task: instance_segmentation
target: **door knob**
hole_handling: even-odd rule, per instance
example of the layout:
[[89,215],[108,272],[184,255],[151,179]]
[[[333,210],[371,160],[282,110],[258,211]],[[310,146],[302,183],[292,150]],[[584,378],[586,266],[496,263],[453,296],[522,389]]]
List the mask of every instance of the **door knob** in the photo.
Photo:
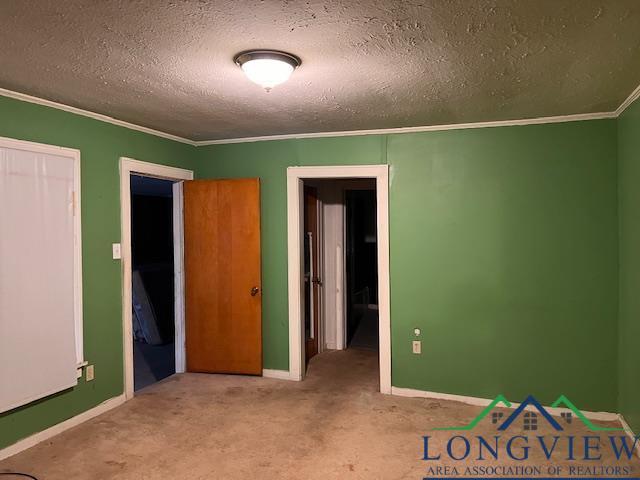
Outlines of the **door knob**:
[[259,288],[254,286],[251,290],[251,296],[255,296],[259,293],[260,289]]

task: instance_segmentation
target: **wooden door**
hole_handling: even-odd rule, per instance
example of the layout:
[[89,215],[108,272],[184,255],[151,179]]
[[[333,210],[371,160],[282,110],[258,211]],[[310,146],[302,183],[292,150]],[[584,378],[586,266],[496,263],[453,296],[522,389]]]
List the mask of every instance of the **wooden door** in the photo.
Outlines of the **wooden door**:
[[260,260],[260,196],[259,179],[235,179],[231,180],[200,180],[184,182],[184,228],[186,349],[187,371],[194,372],[245,374],[262,375],[261,271]]
[[320,293],[321,282],[319,272],[319,254],[318,223],[319,216],[317,188],[304,186],[304,205],[305,209],[304,218],[305,270],[305,356],[307,361],[318,353],[319,349]]

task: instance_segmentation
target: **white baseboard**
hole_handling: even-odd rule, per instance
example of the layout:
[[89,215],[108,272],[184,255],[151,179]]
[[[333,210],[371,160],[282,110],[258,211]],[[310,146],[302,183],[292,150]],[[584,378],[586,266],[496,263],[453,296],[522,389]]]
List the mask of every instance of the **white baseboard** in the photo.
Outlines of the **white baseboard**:
[[285,380],[298,380],[293,378],[292,379],[290,372],[285,370],[263,369],[262,376],[266,378],[269,378]]
[[391,393],[393,395],[406,397],[425,398],[435,399],[456,401],[475,406],[487,406],[492,400],[482,399],[484,398],[464,396],[452,394],[433,392],[401,387],[392,386]]
[[[632,441],[636,441],[636,437],[634,433],[629,425],[624,418],[622,414],[618,414],[619,420],[628,436],[630,437]],[[640,442],[639,440],[637,444],[636,442],[636,453],[639,458],[640,458]]]
[[125,395],[121,394],[103,402],[97,406],[44,430],[19,441],[1,450],[0,451],[0,460],[2,460],[19,453],[59,434],[67,430],[91,419],[97,416],[121,405],[125,402]]
[[[456,401],[475,406],[487,406],[494,400],[484,398],[434,392],[398,387],[392,387],[390,394],[400,396],[409,397],[426,398]],[[581,410],[585,417],[592,420],[605,421],[617,421],[620,419],[618,413],[604,412],[594,412]],[[560,416],[561,413],[570,411],[569,409],[556,407],[543,406],[552,415]],[[518,408],[520,404],[512,402],[512,409]],[[527,410],[534,408],[532,407],[526,407]]]

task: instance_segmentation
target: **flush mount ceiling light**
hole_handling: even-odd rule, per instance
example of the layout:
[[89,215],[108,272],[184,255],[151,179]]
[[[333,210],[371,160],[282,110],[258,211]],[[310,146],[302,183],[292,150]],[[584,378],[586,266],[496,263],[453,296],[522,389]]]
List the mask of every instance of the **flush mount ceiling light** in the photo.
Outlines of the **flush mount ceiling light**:
[[291,54],[284,52],[272,50],[253,50],[240,53],[234,59],[235,63],[240,66],[248,78],[253,82],[261,86],[268,92],[275,86],[287,81],[292,73],[301,63],[299,58]]

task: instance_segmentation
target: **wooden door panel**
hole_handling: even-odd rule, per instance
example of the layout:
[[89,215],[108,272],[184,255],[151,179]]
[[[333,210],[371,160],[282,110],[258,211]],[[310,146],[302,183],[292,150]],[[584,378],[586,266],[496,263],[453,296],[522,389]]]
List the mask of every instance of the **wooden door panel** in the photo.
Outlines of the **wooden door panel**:
[[[260,250],[260,198],[259,179],[236,179],[232,180],[200,180],[184,182],[184,226],[186,355],[188,372],[262,374],[262,340]],[[254,286],[260,290],[252,295]]]

